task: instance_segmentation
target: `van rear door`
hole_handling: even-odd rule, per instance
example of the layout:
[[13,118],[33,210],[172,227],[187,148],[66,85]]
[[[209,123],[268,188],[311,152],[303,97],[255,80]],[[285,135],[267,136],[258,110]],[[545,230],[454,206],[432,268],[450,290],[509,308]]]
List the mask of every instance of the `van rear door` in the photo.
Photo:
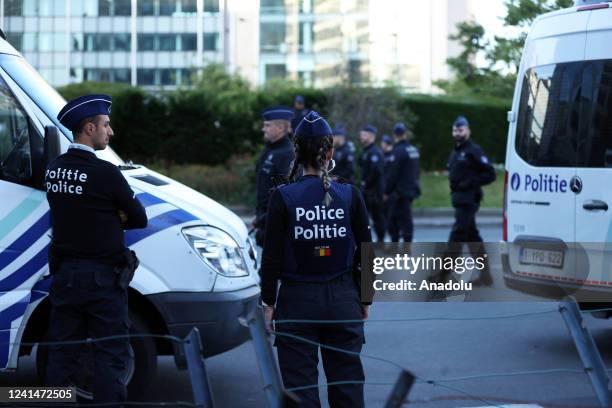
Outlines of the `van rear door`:
[[577,176],[581,181],[582,189],[576,196],[576,244],[585,248],[588,255],[589,269],[588,284],[602,286],[612,285],[612,254],[610,250],[612,245],[612,51],[609,46],[612,41],[612,9],[603,9],[592,12],[587,33],[585,62],[580,63],[582,80],[580,116],[580,138],[578,146]]

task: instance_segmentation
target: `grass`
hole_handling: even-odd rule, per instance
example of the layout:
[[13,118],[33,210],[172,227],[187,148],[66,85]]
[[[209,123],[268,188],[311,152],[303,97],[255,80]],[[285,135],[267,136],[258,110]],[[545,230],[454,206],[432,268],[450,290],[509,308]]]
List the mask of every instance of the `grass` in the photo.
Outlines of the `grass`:
[[[225,166],[208,166],[195,164],[183,165],[164,163],[149,163],[149,167],[205,194],[211,198],[227,205],[241,205],[254,208],[255,202],[255,177],[254,173],[255,159],[249,156],[233,157]],[[414,204],[414,208],[428,208],[451,207],[447,172],[421,172],[421,185],[422,195]],[[498,171],[496,181],[490,185],[484,187],[484,199],[481,207],[501,207],[503,198],[503,171]]]
[[[450,191],[448,181],[448,176],[446,172],[423,172],[420,179],[422,194],[420,198],[414,202],[414,208],[428,208],[451,207],[450,196]],[[486,207],[501,208],[503,200],[503,171],[498,171],[496,180],[492,184],[488,185],[483,188],[484,194],[484,198],[481,206]]]

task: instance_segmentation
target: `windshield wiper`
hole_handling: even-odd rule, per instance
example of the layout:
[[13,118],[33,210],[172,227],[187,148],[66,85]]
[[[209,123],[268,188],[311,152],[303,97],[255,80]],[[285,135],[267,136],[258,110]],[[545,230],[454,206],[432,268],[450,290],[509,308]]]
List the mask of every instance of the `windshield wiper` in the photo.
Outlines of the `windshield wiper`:
[[141,168],[142,166],[135,164],[131,161],[129,161],[125,163],[117,166],[121,170],[129,170]]

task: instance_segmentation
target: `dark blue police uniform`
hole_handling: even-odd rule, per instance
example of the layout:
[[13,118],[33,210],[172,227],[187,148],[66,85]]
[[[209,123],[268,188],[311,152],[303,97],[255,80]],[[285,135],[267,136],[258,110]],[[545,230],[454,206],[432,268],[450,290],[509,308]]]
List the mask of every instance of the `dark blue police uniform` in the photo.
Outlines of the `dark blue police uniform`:
[[493,182],[496,177],[495,171],[480,147],[468,139],[467,141],[455,146],[449,158],[448,165],[452,204],[455,210],[455,222],[450,233],[449,242],[479,242],[483,241],[476,226],[475,217],[483,197],[482,186]]
[[[354,183],[354,178],[355,165],[354,160],[355,156],[354,147],[351,149],[351,144],[346,140],[343,145],[335,148],[333,158],[335,165],[333,172],[333,175],[337,176],[339,182]],[[346,129],[342,126],[338,126],[333,129],[334,136],[343,136],[345,139],[347,135]]]
[[[385,220],[383,203],[384,187],[384,159],[382,153],[375,143],[372,143],[365,147],[360,158],[361,174],[361,188],[369,215],[372,219],[378,242],[383,242],[385,234]],[[362,129],[376,134],[376,129],[371,126],[367,126]]]
[[[50,266],[53,278],[50,294],[51,310],[49,334],[51,341],[70,341],[128,334],[129,324],[126,291],[117,284],[117,267],[125,263],[124,229],[143,228],[147,225],[146,213],[116,165],[97,158],[92,147],[74,143],[66,153],[60,156],[49,165],[45,173],[45,184],[50,208],[53,233]],[[119,402],[126,399],[126,389],[123,380],[129,356],[128,337],[93,343],[95,363],[93,379],[93,393],[95,403]],[[46,379],[48,386],[66,386],[74,383],[82,362],[78,359],[82,345],[54,345],[50,349]],[[111,98],[104,95],[90,95],[69,102],[58,115],[60,122],[74,131],[82,119],[110,113]],[[125,213],[127,221],[122,222],[118,211]]]
[[[290,117],[292,130],[294,134],[297,128],[301,122],[304,117],[311,111],[307,108],[299,109],[293,108],[293,114],[291,119]],[[303,96],[297,95],[294,100],[294,103],[305,104],[305,100]]]
[[[400,237],[400,231],[404,242],[412,242],[413,236],[412,202],[421,195],[421,191],[419,181],[419,160],[420,156],[418,150],[405,139],[397,142],[394,146],[389,159],[390,164],[386,170],[386,192],[390,208],[390,216],[388,220],[389,226],[389,230],[392,242],[398,242]],[[395,124],[394,134],[398,135],[402,135],[406,133],[407,129],[402,123]]]
[[[256,242],[258,246],[263,246],[265,234],[266,216],[270,195],[273,189],[276,185],[281,184],[288,175],[291,164],[294,158],[294,150],[289,133],[274,143],[267,143],[256,164],[256,219],[255,224],[256,230]],[[278,106],[267,108],[262,114],[264,121],[279,120],[291,121],[293,113],[290,108]]]
[[[323,204],[325,192],[321,178],[308,175],[300,178],[297,182],[280,187],[272,194],[267,220],[267,232],[262,258],[262,299],[266,305],[276,305],[275,320],[295,319],[306,320],[361,320],[363,315],[355,268],[360,261],[360,244],[371,240],[366,209],[360,193],[354,186],[330,181],[329,192],[333,201],[327,206]],[[318,346],[292,337],[297,336],[316,342],[356,353],[360,353],[364,339],[363,323],[341,324],[295,323],[280,323],[276,325],[276,342],[280,369],[285,387],[289,388],[318,384]],[[364,373],[359,356],[320,348],[327,382],[348,381],[364,381]],[[363,384],[328,386],[328,399],[330,407],[364,407]],[[298,128],[297,137],[317,137],[331,135],[331,128],[315,112],[311,112]],[[320,407],[317,387],[296,392],[303,407]],[[282,283],[277,297],[277,280]]]

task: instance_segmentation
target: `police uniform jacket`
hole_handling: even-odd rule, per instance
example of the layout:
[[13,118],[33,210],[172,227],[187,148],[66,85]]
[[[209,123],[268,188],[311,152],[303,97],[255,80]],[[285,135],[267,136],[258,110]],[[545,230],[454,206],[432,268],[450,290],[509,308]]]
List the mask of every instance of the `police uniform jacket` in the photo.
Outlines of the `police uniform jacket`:
[[[124,242],[124,229],[143,228],[147,226],[147,216],[145,210],[134,194],[118,167],[109,162],[97,158],[93,152],[77,148],[70,148],[66,153],[60,156],[47,167],[45,174],[45,184],[51,212],[51,222],[53,230],[53,247],[64,257],[94,260],[111,264],[117,264],[123,262]],[[124,211],[128,221],[122,224],[118,210]]]
[[360,248],[362,242],[370,242],[369,220],[363,199],[357,188],[349,184],[331,182],[330,193],[333,200],[328,208],[321,203],[325,193],[320,177],[314,176],[303,176],[297,182],[285,185],[274,191],[271,198],[267,219],[266,234],[262,262],[262,299],[266,305],[275,305],[278,279],[299,282],[327,282],[348,272],[354,271],[356,263],[360,263]]
[[353,183],[354,171],[354,153],[351,148],[348,142],[343,145],[335,149],[333,158],[335,162],[335,167],[333,171],[333,174],[339,177],[343,181]]
[[364,195],[373,195],[379,198],[382,198],[384,191],[384,161],[382,153],[378,147],[373,143],[364,149],[360,159],[362,183],[362,190]]
[[475,204],[481,201],[483,195],[481,187],[494,181],[496,177],[495,170],[484,154],[480,146],[469,140],[455,146],[449,158],[448,165],[452,202],[454,206],[458,205]]
[[281,183],[283,179],[287,177],[294,158],[294,149],[291,141],[288,135],[273,143],[267,143],[256,165],[256,202],[256,227],[260,229],[265,229],[265,219],[271,191],[275,186]]
[[414,199],[420,196],[421,193],[419,181],[419,160],[420,156],[418,150],[406,140],[401,140],[394,145],[389,158],[388,164],[385,168],[386,182],[386,194],[390,196],[395,195],[400,198],[405,198]]

